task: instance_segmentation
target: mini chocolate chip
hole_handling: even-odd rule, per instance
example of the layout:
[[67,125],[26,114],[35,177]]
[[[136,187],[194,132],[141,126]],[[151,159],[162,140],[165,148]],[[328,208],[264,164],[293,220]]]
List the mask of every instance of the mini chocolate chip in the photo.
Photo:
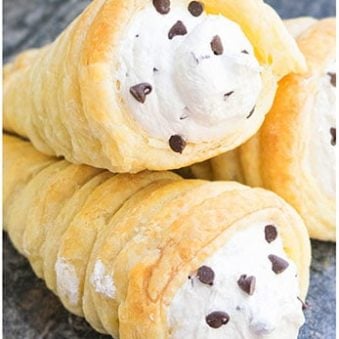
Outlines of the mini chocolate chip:
[[208,325],[213,328],[218,328],[222,326],[222,325],[226,325],[229,321],[230,319],[229,315],[225,312],[219,311],[215,311],[206,316],[206,318],[205,318]]
[[231,91],[224,94],[224,99],[226,99],[234,93],[234,91]]
[[153,69],[153,72],[158,72],[159,71],[155,66]]
[[211,46],[211,48],[215,55],[222,55],[223,53],[223,46],[220,38],[217,34],[216,36],[214,36],[210,44]]
[[199,64],[199,60],[196,56],[194,52],[191,52],[191,54],[194,60],[197,64]]
[[139,36],[139,34],[136,34],[135,37],[138,38]]
[[186,142],[182,136],[178,135],[172,135],[169,140],[169,144],[171,149],[175,152],[180,153],[182,153],[184,149],[186,146]]
[[184,108],[184,112],[179,118],[180,120],[184,120],[188,118],[190,113],[190,111],[188,107],[186,105]]
[[330,128],[330,133],[332,137],[331,141],[331,145],[335,146],[336,144],[336,128],[332,128],[334,127]]
[[206,266],[202,266],[198,269],[197,273],[197,276],[200,281],[201,282],[205,284],[212,285],[213,285],[215,274],[213,270],[210,267]]
[[189,3],[188,9],[191,14],[196,17],[200,16],[202,13],[204,9],[204,4],[198,1],[193,1]]
[[194,52],[191,52],[191,54],[195,62],[198,64],[199,64],[201,59],[201,61],[209,59],[212,57],[209,55],[202,55],[199,57],[196,56]]
[[250,295],[253,295],[255,288],[256,282],[256,278],[253,276],[249,276],[248,278],[246,274],[243,275],[242,274],[237,282],[239,287],[245,292]]
[[185,26],[182,21],[179,20],[173,25],[168,34],[168,37],[170,40],[174,38],[172,37],[178,36],[182,36],[186,34],[187,34],[187,30]]
[[249,54],[250,53],[246,50],[242,50],[241,53],[245,54]]
[[330,81],[332,85],[332,86],[336,87],[336,73],[328,72],[327,75],[329,75],[331,79],[330,80]]
[[305,302],[299,297],[296,298],[301,302],[302,306],[302,310],[304,311],[310,306]]
[[272,264],[272,269],[274,273],[279,274],[286,270],[289,265],[289,263],[285,260],[275,255],[269,255],[268,257]]
[[266,225],[265,228],[264,232],[265,234],[265,238],[268,243],[270,243],[276,239],[278,234],[276,227],[272,225]]
[[144,103],[147,95],[151,93],[152,89],[152,86],[148,83],[140,83],[130,88],[130,92],[136,100],[142,103]]
[[161,14],[165,14],[169,13],[170,9],[170,0],[153,0],[153,5],[157,11],[158,12]]
[[254,106],[247,117],[245,118],[248,119],[253,115],[253,114],[255,110],[256,106]]

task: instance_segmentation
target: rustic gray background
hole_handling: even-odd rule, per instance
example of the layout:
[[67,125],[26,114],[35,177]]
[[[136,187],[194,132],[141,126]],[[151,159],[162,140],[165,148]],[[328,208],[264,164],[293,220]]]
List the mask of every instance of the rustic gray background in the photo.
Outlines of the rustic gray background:
[[[89,327],[84,320],[70,314],[64,309],[57,299],[45,286],[43,282],[35,277],[27,261],[15,251],[10,243],[5,233],[3,239],[4,250],[3,254],[4,274],[4,315],[3,319],[4,331],[4,339],[36,339],[89,338],[94,339],[109,338],[98,334]],[[8,60],[18,52],[31,47],[38,47],[54,39],[57,35],[90,1],[82,0],[4,0],[3,4],[4,16],[4,61]],[[335,245],[330,243],[324,243],[313,241],[313,255],[311,285],[307,302],[311,305],[305,313],[307,319],[306,324],[301,331],[298,339],[335,339]],[[268,2],[278,11],[283,18],[289,18],[304,15],[323,17],[335,15],[335,0],[269,0]]]

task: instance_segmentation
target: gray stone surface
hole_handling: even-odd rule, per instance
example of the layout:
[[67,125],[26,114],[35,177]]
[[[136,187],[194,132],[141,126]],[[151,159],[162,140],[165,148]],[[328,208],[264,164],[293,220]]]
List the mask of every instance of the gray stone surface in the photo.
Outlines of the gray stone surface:
[[[6,234],[3,242],[4,286],[3,315],[4,339],[27,339],[46,338],[50,339],[75,338],[109,338],[94,332],[84,320],[70,314],[66,311],[55,296],[47,289],[42,281],[36,278],[27,261],[14,250]],[[4,0],[4,60],[6,61],[20,51],[28,48],[40,46],[54,39],[57,34],[91,1],[85,0]],[[305,311],[306,323],[299,335],[299,339],[335,339],[335,245],[330,243],[314,242],[312,243],[313,253],[311,284],[307,301],[311,306]],[[285,18],[306,15],[321,17],[335,15],[335,0],[269,0],[268,2]]]

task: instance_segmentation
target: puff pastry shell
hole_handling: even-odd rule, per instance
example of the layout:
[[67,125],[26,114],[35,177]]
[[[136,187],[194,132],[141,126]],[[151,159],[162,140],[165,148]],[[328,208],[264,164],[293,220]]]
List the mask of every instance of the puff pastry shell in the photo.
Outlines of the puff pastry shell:
[[[287,254],[297,267],[302,298],[307,293],[310,258],[310,246],[306,229],[301,219],[293,209],[273,193],[260,189],[254,189],[231,182],[209,182],[197,180],[184,180],[170,172],[142,172],[138,174],[115,174],[82,165],[75,165],[39,154],[29,143],[11,136],[4,136],[4,194],[5,227],[13,243],[20,253],[27,257],[37,275],[46,281],[47,286],[58,295],[67,309],[84,318],[98,331],[122,338],[168,338],[169,330],[166,317],[166,309],[175,292],[187,278],[188,273],[197,269],[206,258],[222,247],[235,232],[241,232],[242,228],[262,218],[276,222]],[[106,289],[104,293],[93,284],[93,273],[97,270],[103,270],[102,283]],[[114,295],[110,288],[110,279],[114,279],[115,288]]]
[[[246,140],[257,131],[272,103],[278,80],[287,73],[305,71],[304,60],[294,41],[289,35],[275,11],[260,0],[204,0],[206,13],[220,14],[239,24],[253,46],[257,59],[262,67],[263,90],[256,104],[256,114],[238,128],[220,138],[204,142],[188,142],[182,154],[174,152],[169,147],[168,140],[161,140],[150,136],[134,119],[123,103],[122,96],[118,89],[120,85],[113,81],[119,55],[119,48],[124,30],[135,14],[149,4],[149,0],[94,0],[68,27],[52,44],[39,49],[23,52],[4,68],[4,126],[5,130],[27,137],[39,151],[49,155],[63,156],[72,163],[86,164],[116,172],[125,172],[134,173],[145,169],[154,170],[163,170],[183,167],[212,157],[234,148]],[[187,5],[185,0],[172,0],[172,7],[178,3]]]

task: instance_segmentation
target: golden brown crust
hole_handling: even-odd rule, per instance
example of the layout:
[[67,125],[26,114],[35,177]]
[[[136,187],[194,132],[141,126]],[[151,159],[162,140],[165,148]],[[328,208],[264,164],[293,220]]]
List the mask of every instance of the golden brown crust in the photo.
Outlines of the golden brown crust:
[[[184,173],[186,172],[190,173],[189,174],[188,178],[194,178],[206,180],[213,180],[212,169],[211,165],[209,160],[203,162],[194,164],[189,167],[184,168]],[[179,173],[181,175],[180,170]],[[182,176],[185,177],[184,175]]]
[[[29,181],[43,169],[55,161],[54,159],[37,152],[30,152],[32,148],[29,143],[22,142],[22,140],[13,136],[5,135],[4,140],[7,146],[4,150],[4,157],[8,159],[8,154],[15,151],[17,155],[16,159],[10,159],[13,161],[8,161],[4,163],[3,192],[3,204],[4,218],[8,218],[7,212],[13,201]],[[24,167],[26,171],[19,171]],[[18,173],[15,177],[11,173]]]
[[298,36],[297,41],[298,45],[306,60],[308,68],[308,72],[305,76],[317,75],[324,70],[328,63],[334,59],[336,54],[336,18],[328,18],[316,22],[303,33]]
[[[240,156],[241,169],[245,175],[245,182],[252,186],[261,186],[274,191],[295,207],[304,219],[312,238],[335,241],[335,201],[327,196],[315,181],[314,177],[310,173],[309,168],[305,167],[306,145],[310,137],[311,113],[315,94],[318,90],[317,83],[325,68],[335,57],[335,18],[329,18],[318,21],[308,22],[306,31],[299,30],[297,40],[299,47],[304,54],[309,68],[308,74],[302,75],[290,74],[281,80],[273,106],[259,132],[246,143],[236,150]],[[222,166],[227,166],[223,160],[213,160],[213,164],[219,168],[219,172],[223,173]],[[222,180],[230,177],[221,176]],[[305,25],[304,19],[300,24]]]
[[226,176],[227,180],[240,182],[241,183],[245,183],[244,177],[241,166],[240,159],[240,147],[234,150],[221,155],[210,160],[211,170],[213,174],[213,178],[216,180],[223,180]]
[[52,155],[63,155],[68,160],[74,163],[83,163],[117,172],[137,172],[147,168],[158,170],[177,168],[207,159],[234,148],[255,133],[263,121],[265,114],[271,106],[275,92],[277,80],[290,71],[304,71],[304,61],[294,42],[288,34],[276,13],[260,0],[205,1],[207,11],[224,15],[238,23],[254,46],[257,58],[262,66],[262,73],[264,88],[256,106],[256,114],[233,132],[221,139],[197,144],[189,143],[182,154],[175,153],[168,147],[168,141],[150,138],[127,111],[115,86],[120,86],[114,82],[114,72],[116,72],[120,41],[123,37],[122,33],[134,14],[150,2],[143,0],[133,1],[111,0],[94,0],[88,7],[59,37],[54,43],[42,49],[23,53],[11,64],[5,66],[4,89],[4,126],[6,130],[28,137],[39,151]]
[[[45,235],[45,240],[41,248],[40,252],[43,259],[43,277],[49,289],[50,289],[57,293],[57,286],[55,270],[55,266],[60,246],[65,233],[70,226],[70,225],[78,216],[79,212],[83,210],[89,199],[93,196],[93,192],[97,190],[105,183],[112,178],[112,174],[106,171],[100,173],[95,176],[79,189],[70,199],[67,204],[65,204],[54,221],[50,226]],[[61,294],[59,299],[63,299]]]
[[[49,287],[58,294],[66,308],[72,312],[84,316],[96,330],[123,338],[167,338],[169,331],[166,314],[166,310],[175,293],[189,273],[197,269],[205,259],[223,246],[232,235],[259,221],[272,221],[277,227],[283,241],[286,253],[297,266],[302,298],[307,293],[310,258],[310,246],[306,229],[297,213],[275,194],[261,189],[253,189],[236,183],[184,180],[170,172],[143,172],[135,175],[104,172],[92,168],[42,156],[25,141],[6,136],[4,140],[5,160],[5,187],[11,181],[12,192],[17,192],[10,204],[4,201],[8,210],[4,220],[10,237],[19,251],[26,256],[39,276],[45,278]],[[30,167],[19,168],[13,165],[18,158],[32,158]],[[31,169],[47,161],[51,162],[46,167],[33,174]],[[21,178],[27,178],[23,185]],[[23,188],[17,190],[17,185]]]
[[313,178],[305,171],[303,161],[304,148],[301,137],[308,138],[310,125],[309,110],[308,106],[312,103],[313,97],[317,89],[317,78],[331,59],[335,57],[335,19],[326,19],[318,22],[310,27],[306,32],[301,34],[297,40],[300,47],[305,55],[309,68],[308,77],[312,76],[313,81],[305,81],[305,77],[292,75],[288,76],[281,81],[274,105],[265,122],[260,132],[261,158],[261,175],[263,182],[263,186],[271,189],[279,194],[294,206],[304,218],[311,236],[317,239],[326,240],[335,240],[335,202],[324,195],[322,188],[318,186]]

